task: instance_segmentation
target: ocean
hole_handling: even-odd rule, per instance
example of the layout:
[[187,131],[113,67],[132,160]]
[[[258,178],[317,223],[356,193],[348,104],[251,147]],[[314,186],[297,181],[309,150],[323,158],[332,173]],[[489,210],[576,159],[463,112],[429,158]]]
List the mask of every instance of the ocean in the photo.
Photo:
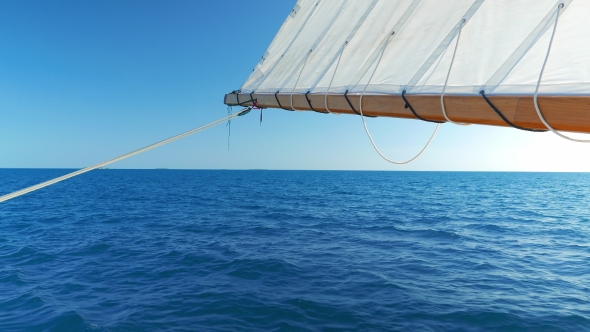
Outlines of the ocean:
[[[590,173],[383,172],[335,171],[113,170],[95,171],[0,204],[0,331],[590,331]],[[61,169],[0,169],[0,195],[70,172]]]

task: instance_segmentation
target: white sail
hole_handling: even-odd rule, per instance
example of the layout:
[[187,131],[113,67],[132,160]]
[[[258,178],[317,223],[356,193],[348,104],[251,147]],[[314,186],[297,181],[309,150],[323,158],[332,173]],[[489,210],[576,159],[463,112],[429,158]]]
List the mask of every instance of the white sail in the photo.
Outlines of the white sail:
[[[548,51],[549,41],[558,13],[559,18],[550,57],[547,63],[539,91],[539,95],[566,96],[589,96],[590,75],[590,1],[582,0],[393,0],[300,0],[259,63],[241,88],[241,92],[296,94],[324,94],[328,93],[341,94],[348,90],[352,93],[399,94],[404,90],[409,94],[441,94],[448,76],[445,93],[451,95],[477,95],[481,89],[492,95],[530,95],[534,93],[541,68]],[[449,70],[455,49],[456,53],[450,74]]]

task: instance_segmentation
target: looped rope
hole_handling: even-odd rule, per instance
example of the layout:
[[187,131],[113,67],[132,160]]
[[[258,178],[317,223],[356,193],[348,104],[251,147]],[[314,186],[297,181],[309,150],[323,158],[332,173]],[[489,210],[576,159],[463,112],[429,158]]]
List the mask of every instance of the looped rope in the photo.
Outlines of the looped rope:
[[558,22],[561,10],[564,6],[564,4],[560,3],[557,8],[556,13],[556,17],[553,30],[551,36],[548,47],[547,53],[543,64],[541,70],[534,94],[534,103],[535,109],[542,123],[552,132],[558,136],[563,138],[574,142],[585,143],[590,143],[590,140],[576,139],[562,134],[553,128],[546,120],[542,114],[539,107],[538,102],[538,92],[544,71],[545,68],[548,61]]
[[427,148],[436,134],[440,126],[438,123],[428,141],[422,149],[413,157],[405,161],[394,161],[388,158],[379,150],[374,141],[368,129],[363,113],[362,106],[363,96],[378,68],[390,38],[396,33],[392,32],[387,38],[372,74],[369,79],[362,92],[360,98],[360,105],[359,109],[364,128],[367,135],[370,140],[372,145],[378,154],[385,160],[393,164],[406,164],[411,162],[419,157]]
[[485,94],[485,90],[481,90],[480,93],[481,94],[483,98],[488,104],[505,123],[514,128],[517,129],[525,131],[534,132],[547,132],[547,130],[538,129],[534,129],[522,127],[515,124],[508,120],[493,103],[489,99]]
[[405,103],[405,108],[409,108],[415,117],[421,120],[427,122],[440,124],[445,122],[442,121],[430,120],[424,118],[417,114],[417,113],[409,102],[405,96],[406,92],[406,90],[403,90],[401,96]]

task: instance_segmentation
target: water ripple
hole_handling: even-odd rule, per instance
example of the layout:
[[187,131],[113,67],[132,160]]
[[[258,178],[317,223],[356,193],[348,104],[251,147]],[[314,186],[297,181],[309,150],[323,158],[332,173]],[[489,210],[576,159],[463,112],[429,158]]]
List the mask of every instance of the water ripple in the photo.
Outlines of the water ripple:
[[[244,331],[590,331],[590,210],[590,174],[527,173],[457,173],[268,171],[230,171],[100,170],[0,205],[0,331],[193,331],[197,330]],[[7,192],[67,173],[69,170],[0,170],[0,191]]]

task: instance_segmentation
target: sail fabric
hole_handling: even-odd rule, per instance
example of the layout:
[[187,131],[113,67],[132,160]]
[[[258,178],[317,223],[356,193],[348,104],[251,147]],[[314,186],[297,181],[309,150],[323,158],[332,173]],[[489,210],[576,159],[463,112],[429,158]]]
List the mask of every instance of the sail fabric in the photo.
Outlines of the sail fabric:
[[[559,19],[550,56],[546,66],[539,91],[539,95],[590,95],[590,1],[583,0],[363,0],[299,0],[257,66],[241,88],[243,93],[293,93],[340,94],[344,93],[401,94],[404,89],[410,94],[440,94],[448,77],[445,94],[474,95],[485,89],[486,94],[517,95],[533,95],[536,86],[557,15]],[[449,70],[456,47],[456,52],[450,74]],[[563,2],[563,8],[556,10]]]

